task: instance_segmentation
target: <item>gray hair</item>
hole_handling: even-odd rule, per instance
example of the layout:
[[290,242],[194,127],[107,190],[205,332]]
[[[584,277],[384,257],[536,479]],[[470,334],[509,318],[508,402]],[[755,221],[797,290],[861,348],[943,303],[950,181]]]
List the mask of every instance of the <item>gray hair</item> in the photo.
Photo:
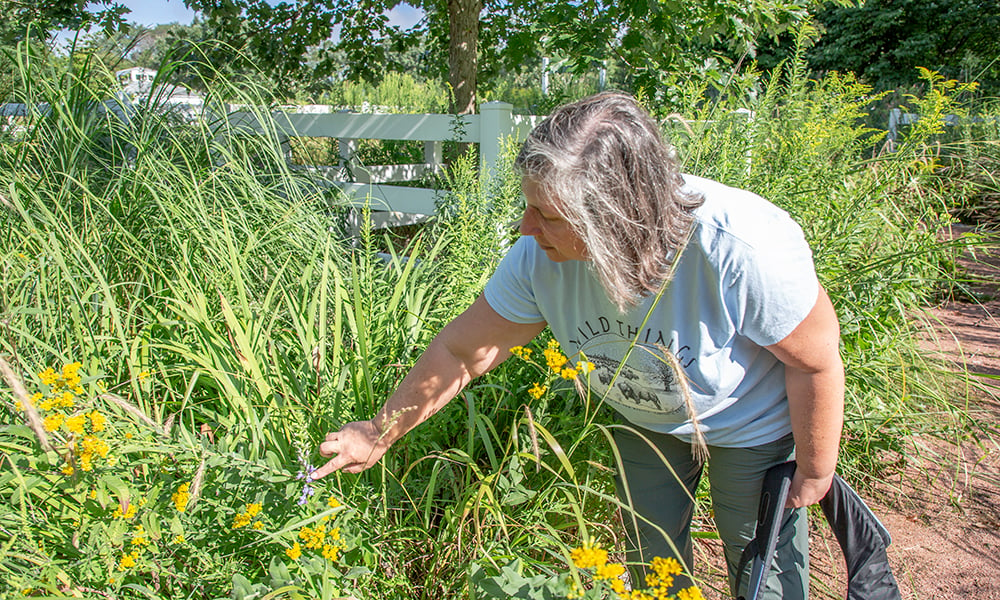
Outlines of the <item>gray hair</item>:
[[694,220],[693,211],[703,203],[703,196],[682,190],[683,180],[655,121],[631,96],[616,92],[604,92],[560,107],[532,131],[515,161],[515,167],[523,177],[533,180],[549,195],[558,200],[556,206],[584,243],[590,263],[609,298],[623,312],[638,303],[641,297],[657,292],[669,273],[671,256],[683,248]]

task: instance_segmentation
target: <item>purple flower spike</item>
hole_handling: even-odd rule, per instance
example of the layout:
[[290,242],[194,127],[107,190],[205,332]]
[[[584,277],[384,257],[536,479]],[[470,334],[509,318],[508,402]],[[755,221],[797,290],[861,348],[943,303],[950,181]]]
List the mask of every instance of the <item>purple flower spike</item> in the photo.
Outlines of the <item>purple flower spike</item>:
[[308,482],[312,481],[311,474],[317,469],[311,465],[301,453],[299,455],[299,461],[302,466],[302,470],[297,474],[296,479],[305,480],[307,483],[303,485],[302,493],[298,502],[299,505],[305,505],[310,497],[315,493],[315,489]]

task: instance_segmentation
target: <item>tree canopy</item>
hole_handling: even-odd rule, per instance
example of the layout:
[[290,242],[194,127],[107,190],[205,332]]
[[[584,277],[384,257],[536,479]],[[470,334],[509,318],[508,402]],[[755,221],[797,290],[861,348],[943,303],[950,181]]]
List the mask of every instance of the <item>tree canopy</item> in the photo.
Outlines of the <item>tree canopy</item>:
[[95,25],[110,33],[120,30],[125,25],[123,17],[130,10],[112,0],[20,0],[1,0],[0,5],[0,14],[4,15],[0,23],[0,45],[16,44],[31,37],[38,41],[44,40],[51,32],[62,29],[67,29],[76,31],[85,30]]

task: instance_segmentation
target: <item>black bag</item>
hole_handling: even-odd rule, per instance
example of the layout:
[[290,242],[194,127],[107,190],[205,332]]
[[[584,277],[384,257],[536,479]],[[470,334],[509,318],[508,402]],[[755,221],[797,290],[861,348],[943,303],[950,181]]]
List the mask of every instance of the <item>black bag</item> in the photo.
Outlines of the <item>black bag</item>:
[[[886,549],[891,542],[890,534],[861,498],[843,479],[835,475],[830,490],[819,503],[836,537],[846,559],[848,578],[847,600],[901,600],[899,589],[888,562]],[[774,556],[782,521],[785,514],[785,504],[796,466],[794,460],[771,467],[765,475],[762,486],[755,537],[746,547],[741,557],[738,573],[743,573],[747,563],[751,563],[751,575],[746,595],[738,595],[738,600],[756,600],[770,567]]]

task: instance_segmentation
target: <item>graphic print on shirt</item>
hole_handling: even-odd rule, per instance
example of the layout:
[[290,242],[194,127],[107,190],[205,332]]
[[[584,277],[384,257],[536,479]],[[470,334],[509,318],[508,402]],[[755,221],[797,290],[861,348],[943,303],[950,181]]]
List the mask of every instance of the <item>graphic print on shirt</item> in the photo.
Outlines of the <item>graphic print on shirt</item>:
[[[688,346],[679,346],[675,338],[667,339],[662,331],[648,329],[642,332],[620,321],[600,317],[593,328],[587,321],[578,330],[578,336],[570,340],[594,366],[589,378],[592,393],[597,398],[604,398],[613,407],[625,413],[633,412],[642,413],[647,421],[663,423],[682,423],[689,418],[680,386],[670,360],[663,353],[672,352],[683,369],[695,362],[691,350]],[[628,354],[626,364],[620,366],[621,360]],[[634,339],[635,347],[627,353]]]

